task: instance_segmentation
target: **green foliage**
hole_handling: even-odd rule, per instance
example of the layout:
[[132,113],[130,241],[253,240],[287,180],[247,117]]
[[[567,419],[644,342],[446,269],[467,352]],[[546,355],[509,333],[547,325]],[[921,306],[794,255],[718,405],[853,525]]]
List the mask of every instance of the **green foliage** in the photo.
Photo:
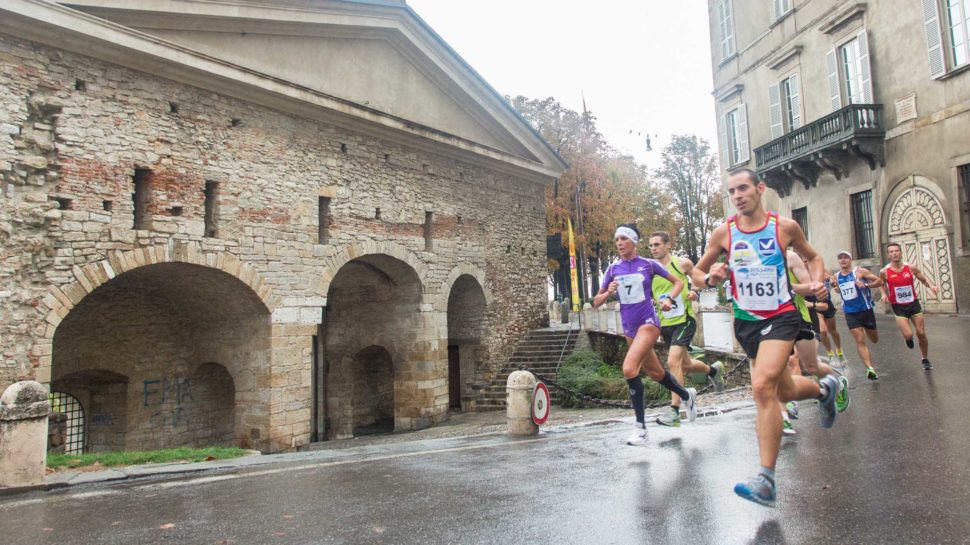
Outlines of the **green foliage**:
[[[575,352],[563,362],[558,375],[557,382],[566,388],[597,399],[614,400],[627,400],[629,395],[629,389],[619,366],[606,364],[596,352],[585,350]],[[645,397],[649,402],[669,399],[669,392],[658,384],[648,379],[644,379]],[[562,392],[560,398],[563,407],[583,407],[589,404],[578,397]]]
[[49,454],[47,458],[47,466],[54,469],[83,467],[97,464],[108,467],[113,466],[135,465],[151,463],[182,462],[195,462],[239,457],[248,454],[247,450],[234,447],[221,447],[195,448],[179,447],[181,448],[149,451],[123,451],[99,453],[77,454]]

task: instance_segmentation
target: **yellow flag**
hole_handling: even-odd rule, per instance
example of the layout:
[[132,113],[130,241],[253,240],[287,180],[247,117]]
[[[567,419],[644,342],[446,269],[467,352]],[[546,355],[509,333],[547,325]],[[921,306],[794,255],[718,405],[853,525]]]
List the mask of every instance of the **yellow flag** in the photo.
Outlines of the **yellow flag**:
[[570,262],[570,274],[572,290],[572,310],[577,313],[580,309],[579,304],[579,290],[577,272],[576,251],[571,219],[567,218]]

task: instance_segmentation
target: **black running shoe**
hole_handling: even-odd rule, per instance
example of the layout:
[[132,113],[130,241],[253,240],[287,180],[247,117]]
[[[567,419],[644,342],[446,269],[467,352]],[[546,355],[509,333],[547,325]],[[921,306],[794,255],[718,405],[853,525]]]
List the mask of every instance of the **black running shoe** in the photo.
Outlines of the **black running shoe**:
[[911,339],[905,339],[905,342],[907,346],[909,349],[913,349],[915,345],[913,340]]
[[931,363],[928,359],[924,358],[922,360],[922,366],[924,370],[929,370],[933,369],[933,367]]

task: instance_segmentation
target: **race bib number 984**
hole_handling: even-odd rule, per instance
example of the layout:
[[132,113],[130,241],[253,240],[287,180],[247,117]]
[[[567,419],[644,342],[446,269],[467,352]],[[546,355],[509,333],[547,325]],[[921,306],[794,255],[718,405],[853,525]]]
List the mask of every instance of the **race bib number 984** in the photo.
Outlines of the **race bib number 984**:
[[898,304],[906,304],[911,303],[915,301],[915,297],[914,292],[912,286],[901,286],[894,289],[895,293],[895,297]]

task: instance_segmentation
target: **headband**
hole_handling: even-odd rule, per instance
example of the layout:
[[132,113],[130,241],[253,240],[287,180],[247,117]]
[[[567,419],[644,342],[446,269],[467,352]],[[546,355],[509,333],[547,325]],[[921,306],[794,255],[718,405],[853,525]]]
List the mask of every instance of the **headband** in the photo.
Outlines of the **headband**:
[[617,228],[615,233],[614,238],[621,235],[631,240],[635,244],[639,242],[639,238],[634,230],[625,226],[621,226]]

